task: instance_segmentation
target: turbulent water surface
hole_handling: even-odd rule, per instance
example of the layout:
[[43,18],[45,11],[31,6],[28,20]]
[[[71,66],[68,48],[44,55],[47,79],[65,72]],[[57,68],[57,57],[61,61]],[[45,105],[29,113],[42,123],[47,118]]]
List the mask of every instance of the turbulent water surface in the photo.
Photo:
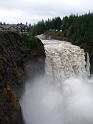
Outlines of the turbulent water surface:
[[42,40],[45,46],[46,58],[45,74],[41,76],[41,75],[36,78],[32,81],[29,79],[26,83],[25,90],[23,95],[20,101],[22,107],[24,119],[26,124],[93,124],[93,86],[92,79],[88,79],[89,75],[89,58],[87,53],[87,62],[85,62],[85,54],[83,49],[81,49],[77,46],[72,45],[69,43],[64,41],[50,40]]

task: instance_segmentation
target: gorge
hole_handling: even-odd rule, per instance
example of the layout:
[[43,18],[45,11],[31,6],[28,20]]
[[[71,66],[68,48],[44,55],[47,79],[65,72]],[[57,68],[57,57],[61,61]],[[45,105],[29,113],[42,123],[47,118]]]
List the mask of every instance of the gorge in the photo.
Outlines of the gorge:
[[[87,53],[86,56],[86,62],[85,59],[85,55],[84,50],[77,46],[73,45],[70,43],[64,41],[52,40],[47,40],[41,39],[44,45],[45,49],[46,56],[45,65],[45,74],[44,72],[39,75],[39,73],[33,80],[30,78],[31,72],[30,74],[31,70],[30,65],[26,67],[26,71],[29,78],[28,79],[25,84],[25,89],[23,94],[20,100],[20,102],[22,109],[23,115],[25,122],[25,124],[93,124],[93,117],[92,119],[93,111],[93,87],[92,78],[90,78],[90,69],[89,57]],[[37,71],[39,65],[35,65],[37,69],[36,69]]]

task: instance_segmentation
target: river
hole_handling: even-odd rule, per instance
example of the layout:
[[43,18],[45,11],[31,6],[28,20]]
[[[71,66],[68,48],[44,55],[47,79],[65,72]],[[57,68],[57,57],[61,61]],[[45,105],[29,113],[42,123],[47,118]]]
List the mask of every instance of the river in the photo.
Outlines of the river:
[[25,84],[25,89],[21,99],[20,102],[22,109],[25,122],[25,124],[93,124],[93,82],[92,84],[93,78],[89,79],[90,74],[89,70],[90,66],[89,61],[89,57],[87,53],[87,61],[85,61],[85,55],[84,50],[77,46],[75,46],[69,43],[64,41],[52,40],[45,40],[41,39],[44,44],[46,54],[45,69],[45,74],[39,76],[32,81],[33,80],[28,80]]

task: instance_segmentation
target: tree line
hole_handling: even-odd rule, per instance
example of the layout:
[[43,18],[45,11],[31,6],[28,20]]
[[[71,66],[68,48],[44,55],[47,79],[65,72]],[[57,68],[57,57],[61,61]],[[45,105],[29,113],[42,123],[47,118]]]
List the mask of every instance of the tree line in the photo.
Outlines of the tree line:
[[60,17],[54,17],[56,18],[46,20],[46,21],[43,20],[38,22],[38,23],[33,25],[32,27],[31,25],[31,31],[32,35],[37,35],[43,33],[47,31],[58,30],[58,31],[61,30],[62,21]]
[[65,16],[62,20],[60,17],[52,18],[54,19],[49,19],[45,21],[44,20],[40,21],[36,24],[31,27],[31,31],[32,35],[37,35],[43,33],[47,31],[51,31],[52,33],[52,31],[61,32],[57,34],[63,36],[61,37],[66,37],[73,43],[77,45],[84,46],[85,46],[89,47],[90,45],[93,46],[93,13],[87,13],[89,14],[79,15],[75,15]]

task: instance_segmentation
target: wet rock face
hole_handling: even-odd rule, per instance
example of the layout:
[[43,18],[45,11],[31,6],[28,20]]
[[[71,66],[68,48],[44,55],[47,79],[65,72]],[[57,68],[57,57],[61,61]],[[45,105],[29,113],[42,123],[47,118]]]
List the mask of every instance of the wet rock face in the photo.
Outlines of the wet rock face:
[[18,34],[11,32],[0,32],[0,124],[21,124],[25,123],[23,122],[21,110],[20,106],[19,101],[14,91],[12,90],[18,85],[19,81],[19,80],[22,76],[24,72],[23,65],[23,59],[26,54],[25,51],[23,51],[24,46],[22,42],[21,38]]
[[[21,80],[24,74],[24,63],[31,59],[35,57],[43,56],[45,57],[44,51],[44,47],[43,47],[42,43],[40,43],[42,47],[41,47],[37,49],[31,49],[26,46],[24,42],[26,42],[23,37],[16,33],[12,32],[0,32],[0,124],[24,124],[22,116],[21,108],[19,103],[19,99],[18,99],[16,94],[15,91],[22,83],[22,81]],[[39,42],[41,42],[40,40]],[[44,67],[43,65],[42,67]]]
[[93,74],[93,54],[91,55],[90,53],[90,73]]
[[22,116],[21,109],[19,103],[19,102],[16,95],[12,89],[11,89],[9,85],[8,85],[6,89],[5,87],[2,93],[0,93],[0,124],[24,124],[24,122]]

